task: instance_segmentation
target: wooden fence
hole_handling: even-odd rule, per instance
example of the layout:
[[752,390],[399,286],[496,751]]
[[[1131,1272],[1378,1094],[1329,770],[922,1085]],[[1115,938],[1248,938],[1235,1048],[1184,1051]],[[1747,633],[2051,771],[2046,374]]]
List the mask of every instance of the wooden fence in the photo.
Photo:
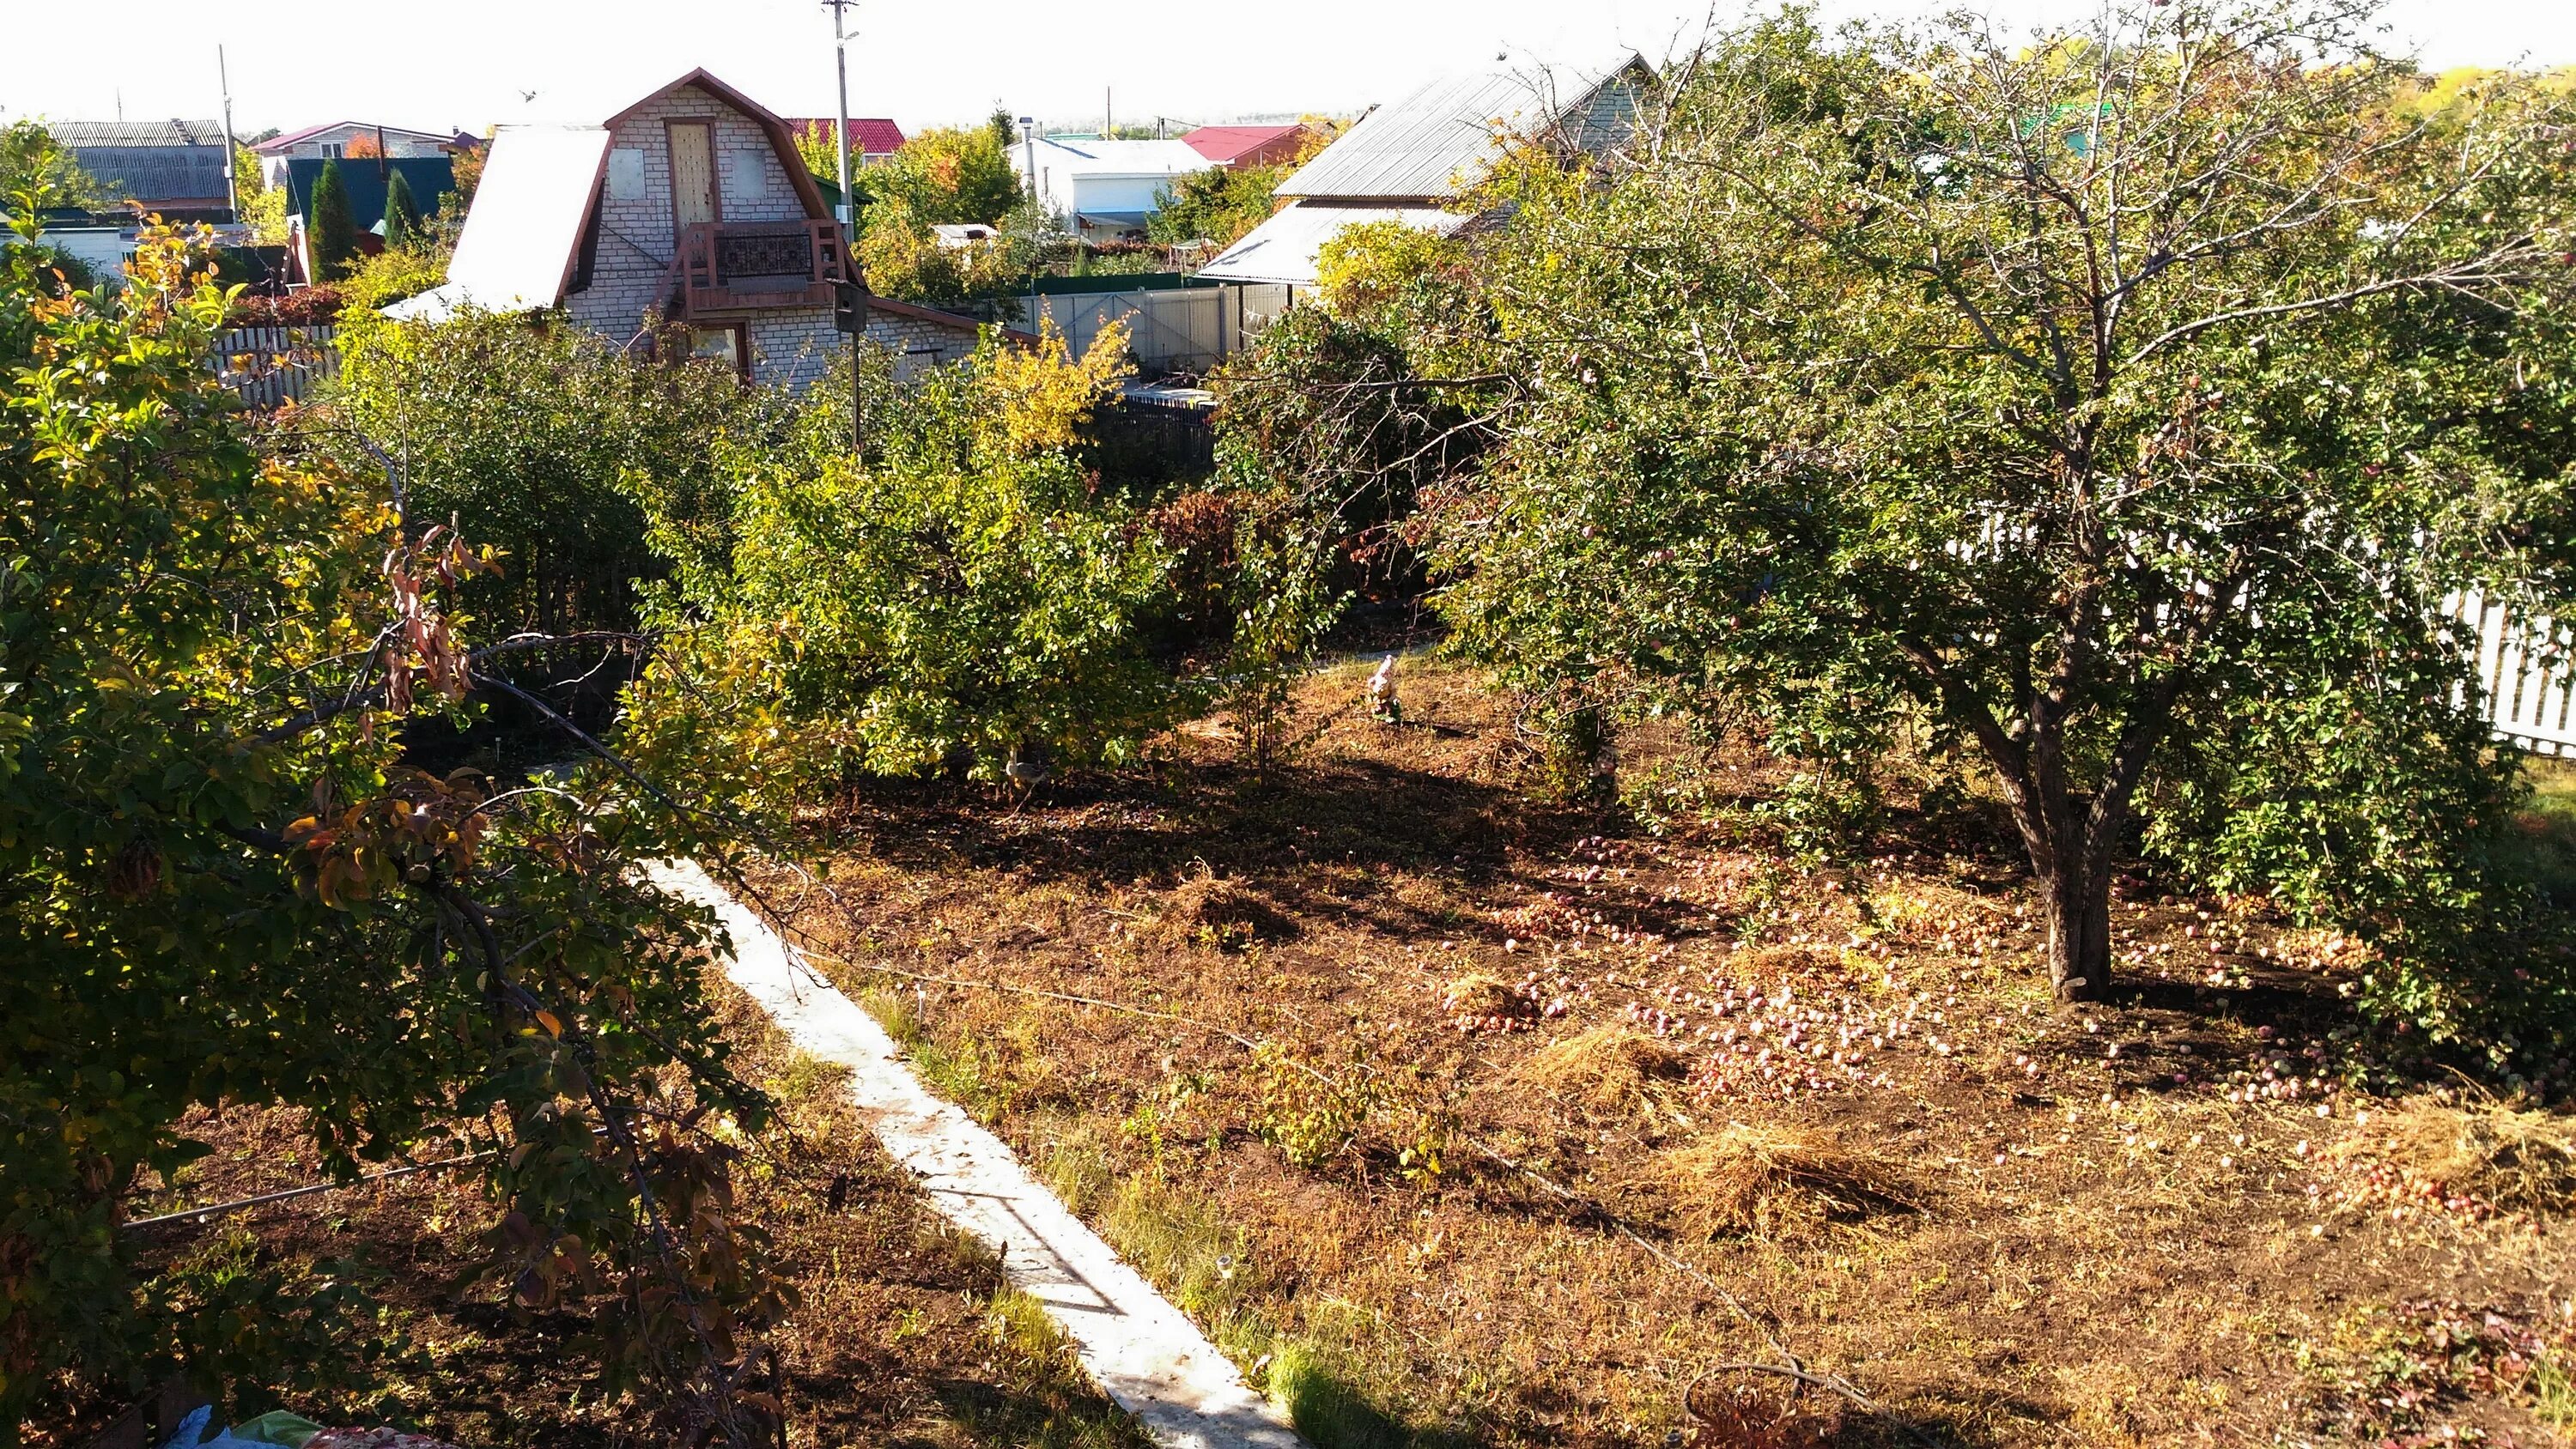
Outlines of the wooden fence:
[[273,409],[290,400],[300,402],[337,371],[336,328],[328,325],[233,328],[220,335],[209,364],[221,382],[254,409]]

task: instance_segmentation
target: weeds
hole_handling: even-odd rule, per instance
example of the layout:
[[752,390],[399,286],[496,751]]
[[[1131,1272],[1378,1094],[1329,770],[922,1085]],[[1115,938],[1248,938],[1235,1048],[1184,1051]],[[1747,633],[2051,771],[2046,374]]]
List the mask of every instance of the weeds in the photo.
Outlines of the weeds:
[[1319,1449],[1409,1449],[1413,1436],[1363,1395],[1315,1345],[1291,1342],[1276,1348],[1266,1377],[1267,1394],[1288,1413],[1291,1423]]

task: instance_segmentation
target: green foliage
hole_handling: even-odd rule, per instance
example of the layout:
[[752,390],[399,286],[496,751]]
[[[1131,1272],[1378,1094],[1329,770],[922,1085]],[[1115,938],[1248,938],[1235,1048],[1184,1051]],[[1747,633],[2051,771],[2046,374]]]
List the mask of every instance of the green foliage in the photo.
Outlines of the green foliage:
[[388,178],[384,208],[384,241],[388,251],[412,248],[424,239],[423,219],[405,175],[399,170],[392,170]]
[[58,143],[42,120],[23,118],[0,127],[0,209],[12,215],[55,207],[95,210],[111,203],[111,189],[81,170],[73,153]]
[[339,288],[342,310],[362,318],[392,303],[435,288],[445,282],[446,258],[417,245],[397,248],[390,245],[376,254],[358,259]]
[[958,247],[944,246],[908,200],[892,198],[870,205],[855,256],[873,293],[926,306],[952,308],[974,300],[1015,295],[1025,290],[1039,252],[1027,230],[1006,226],[1003,236]]
[[[509,571],[468,585],[467,599],[497,632],[631,628],[637,619],[636,580],[662,576],[665,558],[722,558],[730,525],[730,494],[719,487],[720,457],[778,430],[785,404],[771,395],[742,389],[731,369],[716,363],[639,364],[577,326],[478,314],[439,324],[389,322],[352,307],[342,341],[342,371],[321,401],[403,471],[415,517],[458,520],[471,536],[500,550]],[[360,270],[358,284],[390,289],[426,280],[427,261],[408,255]],[[340,432],[323,437],[350,470],[380,475],[384,462]],[[662,532],[658,544],[646,536],[648,516]]]
[[257,193],[243,193],[239,221],[250,230],[252,244],[267,246],[285,245],[289,238],[286,188],[281,187],[263,187]]
[[607,1390],[678,1390],[695,1424],[742,1420],[721,1380],[786,1300],[766,1275],[764,1245],[729,1219],[724,1146],[672,1125],[699,1102],[756,1123],[763,1101],[730,1081],[700,972],[712,920],[652,889],[636,865],[708,844],[661,796],[612,771],[568,770],[539,791],[497,791],[470,772],[439,779],[403,767],[396,743],[406,722],[460,707],[473,664],[451,610],[457,584],[492,566],[441,528],[404,527],[366,474],[270,452],[202,362],[229,302],[175,233],[145,235],[121,294],[66,296],[0,281],[0,932],[0,1427],[59,1420],[67,1396],[129,1397],[183,1365],[232,1397],[386,1371],[396,1346],[344,1277],[294,1282],[218,1249],[148,1273],[119,1223],[131,1193],[205,1153],[185,1125],[196,1110],[261,1105],[298,1109],[311,1160],[335,1176],[412,1153],[495,1146],[485,1269],[517,1306],[589,1318]]
[[1130,757],[1145,734],[1171,721],[1191,698],[1147,649],[1148,625],[1167,599],[1168,551],[1129,505],[1095,493],[1073,450],[1077,425],[1124,374],[1124,337],[1113,328],[1080,362],[1065,357],[1060,339],[1028,354],[991,340],[969,361],[899,388],[871,390],[869,457],[854,460],[830,441],[846,416],[837,400],[819,403],[804,454],[750,459],[735,508],[730,569],[683,568],[681,600],[694,616],[638,690],[628,728],[640,751],[706,750],[768,780],[749,787],[782,804],[795,797],[795,772],[921,775],[954,765],[983,780]]
[[1301,307],[1286,313],[1212,380],[1223,402],[1217,417],[1217,487],[1241,501],[1233,602],[1237,625],[1227,676],[1237,682],[1228,702],[1244,723],[1247,744],[1257,761],[1267,761],[1279,746],[1289,687],[1320,640],[1354,598],[1388,598],[1419,587],[1415,502],[1483,447],[1479,422],[1453,404],[1453,390],[1420,381],[1401,342],[1325,308]]
[[1479,242],[1474,297],[1492,342],[1452,329],[1410,359],[1500,378],[1476,394],[1503,417],[1488,466],[1439,498],[1446,611],[1465,650],[1525,687],[1677,708],[1756,735],[1829,786],[1909,721],[1992,768],[2044,891],[2057,989],[2093,995],[2109,977],[2107,887],[2146,806],[2163,811],[2153,844],[2204,872],[2394,943],[2452,917],[2505,803],[2439,603],[2471,580],[2525,599],[2565,582],[2569,464],[2575,457],[2564,102],[2541,88],[2500,88],[2445,129],[2414,128],[2395,112],[2405,71],[2366,59],[2366,20],[2337,7],[2241,8],[2182,0],[2114,9],[2093,30],[2022,45],[1961,19],[1925,32],[1822,36],[1799,14],[1722,37],[1623,164],[1593,179],[1527,166],[1504,179],[1517,204],[1500,236]]
[[337,160],[326,160],[311,190],[312,215],[307,218],[307,243],[315,272],[314,281],[335,281],[342,277],[357,254],[356,228],[346,185]]
[[1220,249],[1233,243],[1272,215],[1277,205],[1272,193],[1293,167],[1278,165],[1233,170],[1220,165],[1179,176],[1157,193],[1156,208],[1146,221],[1148,238],[1167,246],[1200,240]]
[[900,205],[921,225],[1001,221],[1024,197],[1012,149],[1009,117],[997,113],[986,125],[972,127],[928,129],[912,136],[886,161],[853,176],[853,189],[862,193],[862,206]]

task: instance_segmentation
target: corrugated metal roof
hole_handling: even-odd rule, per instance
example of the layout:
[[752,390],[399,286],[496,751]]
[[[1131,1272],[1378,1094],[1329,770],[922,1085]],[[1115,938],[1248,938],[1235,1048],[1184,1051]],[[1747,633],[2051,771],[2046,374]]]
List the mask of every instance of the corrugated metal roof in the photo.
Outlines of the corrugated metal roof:
[[1365,223],[1390,221],[1447,236],[1471,221],[1471,217],[1428,207],[1347,205],[1301,200],[1270,218],[1228,248],[1195,275],[1209,281],[1316,285],[1317,258],[1324,244],[1347,227]]
[[[1450,77],[1433,81],[1399,102],[1372,111],[1284,182],[1277,194],[1289,197],[1446,199],[1480,182],[1512,138],[1526,138],[1570,120],[1581,134],[1568,139],[1590,150],[1615,140],[1615,127],[1605,129],[1595,118],[1610,82],[1641,63],[1631,54],[1603,71],[1563,76],[1511,72]],[[1632,107],[1610,107],[1624,117]]]
[[221,151],[224,136],[219,121],[173,119],[163,121],[49,122],[47,129],[58,143],[74,149],[140,147],[213,147]]
[[601,127],[503,127],[496,137],[448,272],[453,295],[485,310],[504,311],[548,307],[557,302],[576,255],[584,220],[612,133]]

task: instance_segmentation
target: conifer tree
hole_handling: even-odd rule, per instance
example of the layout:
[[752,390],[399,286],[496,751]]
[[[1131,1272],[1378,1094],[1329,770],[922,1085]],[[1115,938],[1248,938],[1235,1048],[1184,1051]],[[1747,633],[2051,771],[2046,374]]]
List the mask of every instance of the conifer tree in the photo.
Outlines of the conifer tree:
[[406,178],[398,168],[390,172],[384,206],[384,239],[388,248],[406,247],[417,243],[423,232],[423,220]]
[[347,190],[336,160],[326,160],[312,190],[308,234],[316,282],[333,280],[343,276],[357,252],[356,230]]

